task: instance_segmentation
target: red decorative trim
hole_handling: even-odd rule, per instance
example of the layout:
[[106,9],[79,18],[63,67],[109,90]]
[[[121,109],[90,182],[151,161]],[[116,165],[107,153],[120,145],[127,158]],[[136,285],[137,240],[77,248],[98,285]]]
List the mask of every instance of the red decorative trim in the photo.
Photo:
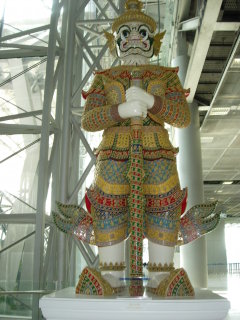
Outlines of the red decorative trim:
[[177,74],[179,71],[179,66],[178,66],[174,68],[174,70]]
[[86,100],[89,95],[93,93],[96,93],[104,96],[104,93],[103,95],[102,90],[92,89],[93,90],[86,91],[82,90],[82,97]]
[[86,207],[89,213],[91,213],[91,203],[87,195],[87,192],[85,195],[85,199]]
[[190,93],[190,88],[189,88],[185,90],[185,97],[188,97]]
[[187,190],[186,193],[185,197],[182,202],[181,212],[181,216],[185,211],[187,206]]

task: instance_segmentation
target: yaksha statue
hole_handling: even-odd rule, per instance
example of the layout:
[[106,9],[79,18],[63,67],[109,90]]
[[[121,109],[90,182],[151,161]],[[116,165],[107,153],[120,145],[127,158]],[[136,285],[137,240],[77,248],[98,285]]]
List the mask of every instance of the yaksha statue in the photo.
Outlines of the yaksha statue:
[[[114,21],[112,27],[113,34],[105,33],[111,52],[117,55],[122,62],[121,66],[95,72],[94,80],[89,90],[82,93],[86,101],[84,113],[82,117],[82,128],[87,131],[96,131],[103,130],[103,137],[96,153],[97,158],[94,182],[86,193],[87,213],[79,206],[58,204],[59,213],[54,213],[55,222],[61,230],[77,235],[79,239],[97,245],[100,259],[98,271],[88,267],[83,270],[76,289],[76,293],[103,295],[115,294],[129,285],[131,295],[141,295],[143,291],[142,280],[143,275],[142,254],[142,241],[145,236],[148,240],[149,256],[147,290],[154,294],[164,296],[184,295],[191,296],[195,293],[184,269],[175,269],[173,263],[174,248],[178,244],[185,244],[214,229],[218,222],[219,215],[213,213],[216,203],[196,206],[184,214],[186,206],[187,190],[181,189],[176,164],[176,155],[178,151],[170,142],[168,132],[164,127],[164,122],[182,129],[190,124],[190,113],[186,99],[187,91],[182,88],[177,74],[178,68],[163,67],[148,63],[151,57],[158,54],[164,33],[156,33],[156,22],[149,16],[142,12],[142,3],[138,0],[128,0],[125,5],[126,11]],[[125,275],[125,242],[129,237],[129,275]]]

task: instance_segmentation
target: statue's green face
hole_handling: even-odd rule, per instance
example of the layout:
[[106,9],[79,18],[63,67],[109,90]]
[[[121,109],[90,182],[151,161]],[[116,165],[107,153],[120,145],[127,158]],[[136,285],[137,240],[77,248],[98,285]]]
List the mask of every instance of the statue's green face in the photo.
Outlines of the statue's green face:
[[150,59],[153,55],[153,45],[154,35],[151,31],[148,25],[141,22],[129,22],[131,23],[121,25],[116,35],[117,53],[120,59],[130,56],[138,56]]

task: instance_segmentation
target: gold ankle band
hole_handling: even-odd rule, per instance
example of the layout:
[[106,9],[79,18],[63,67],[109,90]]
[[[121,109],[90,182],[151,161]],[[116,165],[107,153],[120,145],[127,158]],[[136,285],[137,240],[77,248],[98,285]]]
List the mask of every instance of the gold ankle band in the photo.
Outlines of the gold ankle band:
[[126,267],[124,263],[125,262],[117,263],[117,261],[114,265],[112,262],[108,263],[104,262],[105,263],[100,262],[99,267],[100,270],[103,271],[123,271]]
[[148,263],[148,267],[147,268],[149,272],[169,272],[174,270],[174,265],[173,263],[167,264],[168,263],[163,264],[159,263],[158,265],[155,263]]

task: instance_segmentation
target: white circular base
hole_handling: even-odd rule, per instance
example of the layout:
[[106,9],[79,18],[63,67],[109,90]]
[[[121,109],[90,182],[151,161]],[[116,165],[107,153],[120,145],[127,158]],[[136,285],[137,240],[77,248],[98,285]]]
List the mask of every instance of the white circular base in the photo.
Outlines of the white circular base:
[[142,297],[116,296],[108,298],[104,297],[99,297],[80,295],[75,295],[75,288],[67,288],[45,296],[40,299],[40,307],[44,316],[48,320],[59,320],[63,319],[68,320],[74,319],[91,320],[113,320],[131,319],[146,320],[157,320],[161,319],[166,320],[223,320],[227,316],[230,306],[230,304],[228,300],[208,290],[195,289],[196,297],[176,298],[164,298],[152,297],[145,295]]

